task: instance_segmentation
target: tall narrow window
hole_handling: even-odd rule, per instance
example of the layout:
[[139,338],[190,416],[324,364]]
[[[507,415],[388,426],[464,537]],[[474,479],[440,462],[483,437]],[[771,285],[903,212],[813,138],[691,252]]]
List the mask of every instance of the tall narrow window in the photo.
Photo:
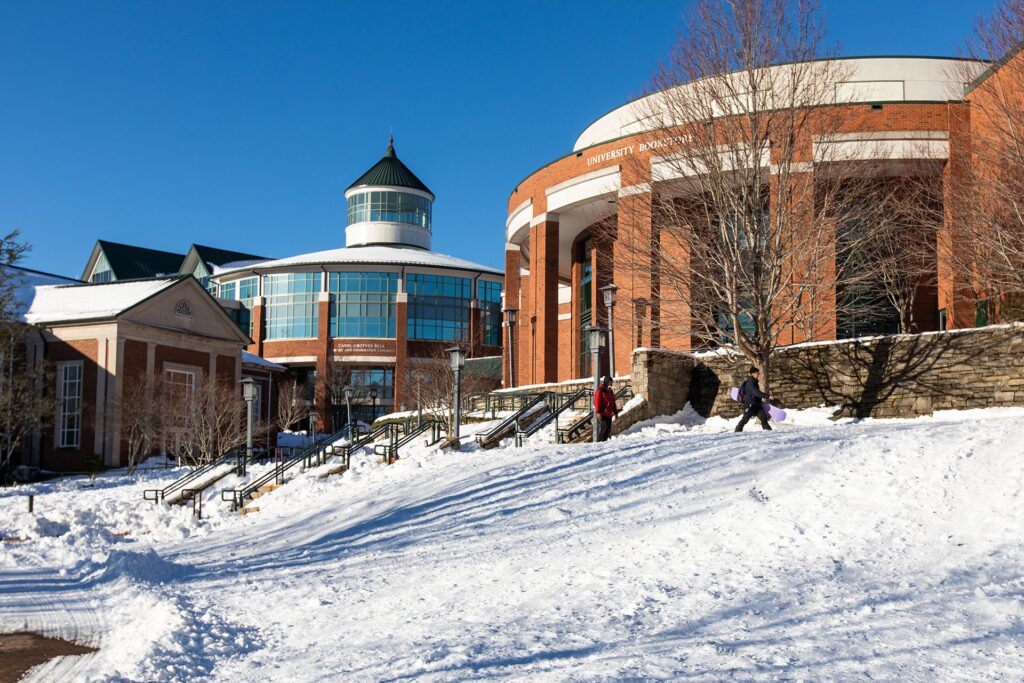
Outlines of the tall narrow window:
[[70,362],[59,365],[58,374],[58,399],[59,403],[58,444],[60,448],[76,448],[80,447],[81,427],[82,371],[82,362]]
[[592,292],[593,282],[592,261],[593,243],[589,236],[579,247],[579,255],[581,266],[581,279],[579,287],[580,315],[580,346],[579,350],[580,368],[580,376],[585,377],[592,373],[591,354],[589,347],[589,336],[586,330],[591,327],[593,320],[593,314],[592,307],[593,303]]

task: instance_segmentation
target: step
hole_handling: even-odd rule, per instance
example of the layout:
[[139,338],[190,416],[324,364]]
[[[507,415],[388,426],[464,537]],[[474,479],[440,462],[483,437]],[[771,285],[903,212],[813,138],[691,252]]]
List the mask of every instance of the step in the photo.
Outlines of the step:
[[343,464],[331,468],[319,474],[318,477],[322,479],[336,474],[341,474],[348,470],[347,466]]

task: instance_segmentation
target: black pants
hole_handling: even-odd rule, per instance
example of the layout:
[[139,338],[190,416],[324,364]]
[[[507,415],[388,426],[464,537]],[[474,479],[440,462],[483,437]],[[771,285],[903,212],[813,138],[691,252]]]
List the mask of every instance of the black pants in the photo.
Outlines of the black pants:
[[611,428],[612,418],[604,416],[599,416],[598,432],[598,436],[597,440],[600,442],[606,441],[609,437]]
[[749,420],[753,417],[758,417],[764,430],[772,430],[768,422],[768,417],[763,408],[762,402],[757,400],[747,407],[740,421],[734,431],[741,432]]

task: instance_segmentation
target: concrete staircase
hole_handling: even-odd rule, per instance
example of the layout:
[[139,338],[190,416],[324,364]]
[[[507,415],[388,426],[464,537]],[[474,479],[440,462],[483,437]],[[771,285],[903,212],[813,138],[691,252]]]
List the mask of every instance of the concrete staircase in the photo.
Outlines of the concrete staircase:
[[240,513],[244,515],[257,512],[261,509],[253,504],[261,497],[281,487],[284,484],[271,483],[267,483],[257,489],[251,496],[251,502],[241,509]]

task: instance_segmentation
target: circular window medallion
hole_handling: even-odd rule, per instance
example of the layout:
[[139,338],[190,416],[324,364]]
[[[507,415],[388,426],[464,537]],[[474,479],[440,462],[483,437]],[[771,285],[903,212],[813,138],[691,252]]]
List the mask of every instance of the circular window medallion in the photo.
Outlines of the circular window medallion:
[[175,313],[181,316],[192,317],[193,313],[190,304],[185,300],[181,300],[176,303],[175,308]]

